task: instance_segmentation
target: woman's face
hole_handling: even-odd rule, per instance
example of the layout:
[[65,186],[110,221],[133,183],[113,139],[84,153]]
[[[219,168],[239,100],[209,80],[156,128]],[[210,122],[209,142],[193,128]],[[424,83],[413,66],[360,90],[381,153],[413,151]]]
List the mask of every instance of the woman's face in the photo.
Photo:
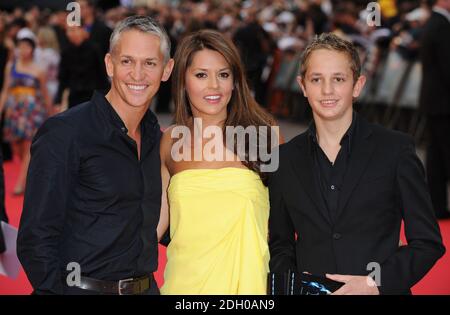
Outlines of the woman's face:
[[204,118],[223,121],[227,116],[227,106],[232,95],[234,81],[232,71],[225,59],[219,52],[207,49],[204,49],[195,53],[191,64],[187,69],[185,76],[186,90],[189,99],[192,112],[194,117]]
[[20,59],[29,59],[33,57],[33,48],[31,44],[25,41],[19,41],[18,46],[18,54]]

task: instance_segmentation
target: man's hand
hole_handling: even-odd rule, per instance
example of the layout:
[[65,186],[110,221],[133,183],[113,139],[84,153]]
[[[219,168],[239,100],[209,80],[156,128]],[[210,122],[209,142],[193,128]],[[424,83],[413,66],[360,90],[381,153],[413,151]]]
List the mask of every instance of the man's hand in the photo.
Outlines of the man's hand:
[[371,277],[367,276],[356,276],[348,275],[326,274],[327,278],[336,281],[344,283],[342,287],[333,293],[333,295],[379,295],[379,291],[375,282]]

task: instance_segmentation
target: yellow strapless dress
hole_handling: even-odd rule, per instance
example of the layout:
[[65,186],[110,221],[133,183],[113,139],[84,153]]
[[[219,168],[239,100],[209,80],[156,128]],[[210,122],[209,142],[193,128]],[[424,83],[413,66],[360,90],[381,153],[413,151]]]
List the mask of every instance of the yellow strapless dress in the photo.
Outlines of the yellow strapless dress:
[[184,294],[188,295],[213,294],[266,294],[267,274],[269,269],[268,228],[269,204],[268,189],[263,184],[257,174],[251,170],[231,167],[218,169],[191,169],[180,172],[172,176],[168,190],[168,198],[170,206],[170,231],[171,241],[167,249],[167,261],[161,294]]

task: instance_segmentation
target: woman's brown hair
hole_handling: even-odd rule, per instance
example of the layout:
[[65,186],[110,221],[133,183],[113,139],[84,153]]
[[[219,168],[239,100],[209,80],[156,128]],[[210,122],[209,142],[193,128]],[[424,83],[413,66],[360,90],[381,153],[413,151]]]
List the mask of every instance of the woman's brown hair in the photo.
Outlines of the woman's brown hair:
[[[224,142],[226,138],[225,129],[228,126],[234,127],[241,126],[245,128],[249,126],[255,126],[259,137],[259,126],[271,127],[274,123],[273,118],[256,102],[252,96],[246,80],[244,69],[236,46],[227,38],[219,32],[212,30],[201,30],[184,37],[179,44],[174,57],[175,63],[172,75],[173,81],[173,94],[175,106],[175,124],[187,126],[192,122],[192,114],[189,101],[186,90],[185,75],[188,68],[191,64],[195,53],[202,50],[207,49],[219,52],[223,56],[230,67],[233,75],[234,87],[231,98],[227,106],[227,117],[223,127],[224,137]],[[248,138],[245,138],[245,158],[242,163],[248,168],[257,172],[260,176],[264,183],[266,183],[266,175],[260,171],[263,162],[260,157],[259,150],[256,161],[249,158],[249,150],[250,146]],[[268,143],[259,143],[258,145],[267,145],[267,152],[270,152],[271,135],[270,130],[266,139]],[[233,152],[237,152],[237,145],[235,139]]]

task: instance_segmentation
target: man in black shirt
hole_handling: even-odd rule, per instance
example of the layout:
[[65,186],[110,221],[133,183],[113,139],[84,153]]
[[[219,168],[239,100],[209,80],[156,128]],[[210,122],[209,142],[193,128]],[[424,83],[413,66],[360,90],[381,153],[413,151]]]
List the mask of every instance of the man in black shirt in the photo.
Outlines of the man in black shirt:
[[159,146],[161,132],[156,117],[148,108],[161,83],[169,78],[174,63],[170,56],[170,41],[161,27],[152,18],[132,16],[119,23],[111,36],[110,51],[105,58],[107,71],[112,80],[112,86],[106,96],[96,92],[90,101],[49,119],[38,132],[33,142],[23,210],[18,237],[18,255],[36,294],[155,294],[159,292],[152,273],[157,270],[158,240],[161,236],[157,227],[160,215],[161,185]]
[[233,41],[238,48],[246,71],[246,74],[250,87],[255,94],[255,99],[259,104],[264,105],[265,103],[265,94],[263,82],[260,80],[265,66],[268,54],[270,50],[271,39],[269,35],[258,22],[255,12],[250,12],[246,18],[245,25],[237,30],[233,37]]
[[91,98],[94,90],[99,90],[106,91],[109,87],[104,61],[104,54],[99,48],[88,39],[89,35],[83,26],[67,26],[66,34],[69,40],[69,45],[62,51],[58,77],[59,84],[57,93],[55,97],[55,104],[60,105],[62,100],[63,92],[67,89],[69,90],[68,103],[69,108],[87,101]]
[[[358,97],[365,83],[357,51],[352,44],[332,34],[323,34],[314,39],[304,51],[298,81],[312,109],[314,121],[309,130],[280,147],[278,169],[269,180],[271,211],[269,221],[270,270],[275,273],[284,273],[290,270],[324,276],[344,284],[334,294],[409,294],[410,290],[432,267],[445,251],[424,177],[424,169],[416,154],[412,137],[369,123],[352,110],[353,98]],[[407,245],[399,246],[400,231],[403,220]]]

